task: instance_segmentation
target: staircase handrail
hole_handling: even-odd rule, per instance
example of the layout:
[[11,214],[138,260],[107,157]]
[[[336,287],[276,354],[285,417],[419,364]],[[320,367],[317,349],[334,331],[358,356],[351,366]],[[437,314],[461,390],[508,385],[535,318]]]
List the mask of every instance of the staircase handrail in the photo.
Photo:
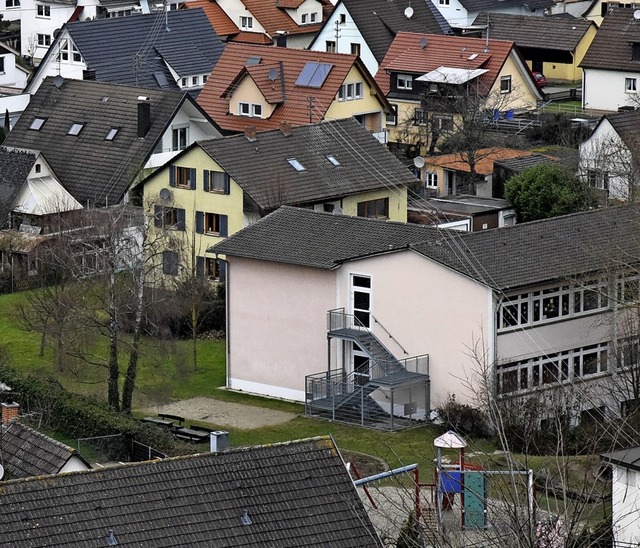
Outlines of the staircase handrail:
[[407,357],[409,354],[406,350],[399,342],[384,326],[373,314],[370,314],[371,317],[382,329],[398,346],[403,352]]

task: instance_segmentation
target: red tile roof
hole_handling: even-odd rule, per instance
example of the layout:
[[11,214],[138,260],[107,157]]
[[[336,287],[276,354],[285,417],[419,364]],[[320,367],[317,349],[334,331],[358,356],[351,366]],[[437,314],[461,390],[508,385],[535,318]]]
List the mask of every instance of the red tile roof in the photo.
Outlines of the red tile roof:
[[253,44],[264,45],[273,45],[273,40],[266,35],[262,33],[244,31],[240,31],[235,34],[228,37],[228,42],[236,42]]
[[[247,125],[255,126],[258,130],[277,129],[281,121],[289,121],[293,127],[320,121],[324,118],[326,112],[335,99],[341,85],[352,67],[356,66],[362,74],[365,81],[377,91],[380,102],[388,108],[387,101],[358,57],[354,55],[339,54],[235,43],[228,44],[198,97],[197,102],[225,131],[243,132]],[[267,100],[276,102],[279,97],[283,99],[269,119],[229,115],[229,94],[232,90],[231,85],[247,74],[245,64],[249,57],[260,58],[260,64],[250,66],[248,73],[261,90]],[[295,82],[307,62],[319,62],[333,65],[321,87],[317,88],[297,86]],[[269,69],[283,70],[273,80],[269,78]],[[311,118],[309,114],[309,100],[311,96],[313,104]]]
[[215,0],[191,0],[182,4],[182,8],[187,9],[202,8],[218,36],[224,36],[232,34],[236,34],[240,31],[238,28],[217,3]]
[[[496,161],[529,156],[533,155],[531,151],[495,147],[491,148],[479,149],[476,153],[476,160],[475,169],[476,173],[483,175],[487,175],[493,172],[493,164]],[[425,166],[437,166],[453,170],[465,172],[470,172],[470,166],[461,153],[452,153],[448,154],[429,157],[424,157],[425,162]],[[551,159],[557,159],[552,156],[547,156]]]
[[315,33],[319,31],[322,26],[322,23],[332,8],[331,4],[327,1],[320,1],[325,6],[321,17],[321,21],[313,25],[298,25],[286,12],[285,8],[295,9],[296,7],[289,5],[297,3],[289,1],[283,3],[276,0],[243,0],[242,2],[248,10],[272,38],[279,31],[285,31],[289,34],[300,34]]
[[488,40],[489,51],[485,53],[487,43],[485,39],[454,36],[399,32],[396,36],[381,64],[376,76],[376,81],[385,94],[389,93],[390,85],[389,71],[425,74],[443,66],[452,68],[471,69],[483,68],[489,70],[479,78],[488,89],[492,86],[514,46],[514,42],[499,40]]

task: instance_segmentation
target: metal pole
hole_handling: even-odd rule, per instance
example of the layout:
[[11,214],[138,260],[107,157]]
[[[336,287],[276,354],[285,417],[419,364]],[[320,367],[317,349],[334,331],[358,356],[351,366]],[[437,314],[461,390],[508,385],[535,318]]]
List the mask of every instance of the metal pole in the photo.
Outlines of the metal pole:
[[354,485],[357,486],[383,479],[403,473],[411,471],[418,468],[418,464],[416,463],[377,474],[360,479],[354,481]]

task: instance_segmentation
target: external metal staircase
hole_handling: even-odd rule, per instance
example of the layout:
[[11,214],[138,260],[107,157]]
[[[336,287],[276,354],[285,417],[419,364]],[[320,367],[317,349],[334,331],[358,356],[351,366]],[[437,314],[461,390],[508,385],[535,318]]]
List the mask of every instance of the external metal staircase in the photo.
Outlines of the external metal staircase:
[[[328,311],[328,326],[327,335],[329,339],[338,339],[355,343],[362,352],[368,356],[366,375],[361,371],[346,372],[342,369],[332,369],[306,377],[306,415],[322,416],[336,420],[393,430],[404,421],[388,410],[383,409],[372,396],[373,392],[381,388],[390,394],[390,410],[394,409],[394,390],[412,384],[424,384],[428,401],[428,355],[424,355],[398,360],[373,332],[362,324],[355,316],[347,314],[342,309]],[[372,315],[371,320],[381,326],[385,336],[395,341],[405,354],[406,352],[393,337]]]

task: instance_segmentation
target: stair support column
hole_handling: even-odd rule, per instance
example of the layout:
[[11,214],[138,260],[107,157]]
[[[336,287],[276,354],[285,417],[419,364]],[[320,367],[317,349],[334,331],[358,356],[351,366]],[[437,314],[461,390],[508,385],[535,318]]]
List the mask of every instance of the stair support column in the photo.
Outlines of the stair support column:
[[390,420],[391,430],[393,433],[394,429],[394,392],[395,392],[394,388],[391,388],[390,392],[391,392],[391,401]]

